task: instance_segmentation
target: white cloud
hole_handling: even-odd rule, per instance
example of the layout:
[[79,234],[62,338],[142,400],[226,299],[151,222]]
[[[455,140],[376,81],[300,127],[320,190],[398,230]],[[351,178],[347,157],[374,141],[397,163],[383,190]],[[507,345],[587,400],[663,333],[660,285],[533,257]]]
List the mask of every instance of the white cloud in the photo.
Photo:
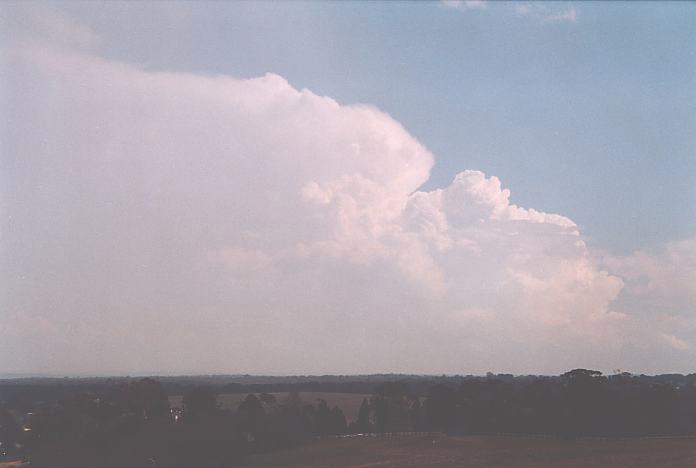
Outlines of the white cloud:
[[571,8],[566,9],[566,10],[544,16],[544,21],[549,22],[569,22],[573,23],[577,22],[578,16],[578,12],[575,8]]
[[653,251],[642,250],[627,256],[619,257],[606,256],[605,263],[628,281],[628,290],[633,294],[645,297],[658,297],[663,301],[671,300],[675,309],[692,311],[696,316],[696,258],[696,239],[687,239],[669,243],[661,248]]
[[[649,324],[618,300],[625,288],[664,303],[674,296],[684,306],[691,298],[693,264],[683,261],[692,244],[674,245],[663,254],[614,259],[588,249],[575,223],[567,217],[515,206],[498,178],[471,169],[461,172],[442,190],[420,191],[433,163],[433,155],[390,116],[368,105],[346,105],[295,87],[274,73],[252,79],[150,71],[74,49],[23,42],[5,55],[7,103],[14,111],[13,120],[2,124],[4,202],[2,268],[2,328],[0,332],[0,370],[133,372],[152,370],[182,372],[482,372],[486,371],[557,372],[573,367],[636,368],[642,361],[624,350],[635,346],[684,348],[685,335],[675,329],[678,320]],[[631,277],[634,270],[649,277]],[[661,364],[674,362],[669,354]]]
[[0,38],[6,41],[39,41],[78,49],[91,50],[98,46],[100,42],[98,35],[88,27],[77,22],[67,15],[54,9],[52,5],[27,2],[20,4],[14,4],[7,2],[0,11],[0,22],[3,26],[0,30]]
[[691,349],[690,344],[683,340],[678,338],[674,335],[663,333],[658,334],[668,345],[677,350],[682,351],[686,351]]
[[461,10],[474,9],[485,9],[487,6],[487,0],[442,0],[441,3],[445,6],[449,8],[457,9]]
[[531,13],[533,9],[533,4],[526,2],[515,2],[514,5],[514,9],[518,14],[523,15],[527,15]]
[[[657,345],[681,351],[692,350],[691,343],[696,342],[696,239],[688,239],[669,243],[657,249],[643,250],[624,256],[613,256],[607,253],[602,255],[603,265],[622,278],[625,284],[615,306],[621,310],[630,311],[636,322],[646,329],[651,329],[658,333]],[[694,357],[684,352],[683,363]]]
[[562,9],[557,8],[559,4],[539,2],[516,2],[513,7],[515,12],[519,15],[535,19],[543,23],[552,23],[567,22],[574,23],[578,21],[579,15],[579,10],[572,6]]

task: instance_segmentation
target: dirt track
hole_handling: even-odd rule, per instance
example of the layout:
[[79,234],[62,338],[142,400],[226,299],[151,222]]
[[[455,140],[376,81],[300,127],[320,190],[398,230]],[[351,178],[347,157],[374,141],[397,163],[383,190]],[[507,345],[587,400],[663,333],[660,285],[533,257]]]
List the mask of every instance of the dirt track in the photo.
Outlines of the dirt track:
[[351,467],[355,468],[388,467],[552,467],[556,468],[605,467],[620,468],[627,467],[696,468],[696,438],[616,439],[577,440],[502,436],[424,436],[426,437],[332,439],[316,441],[295,449],[251,457],[246,466],[253,467]]

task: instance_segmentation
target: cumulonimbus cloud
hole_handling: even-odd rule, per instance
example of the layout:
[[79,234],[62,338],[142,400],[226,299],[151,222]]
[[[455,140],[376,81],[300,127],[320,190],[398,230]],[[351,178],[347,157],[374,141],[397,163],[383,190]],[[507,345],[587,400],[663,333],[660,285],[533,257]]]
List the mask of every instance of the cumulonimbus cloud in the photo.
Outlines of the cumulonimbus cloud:
[[[5,101],[14,118],[3,123],[3,274],[5,278],[0,353],[11,358],[1,364],[9,371],[63,369],[74,372],[158,371],[163,372],[482,372],[489,369],[519,372],[555,372],[575,366],[614,368],[640,365],[626,350],[639,341],[685,353],[690,348],[667,326],[653,330],[616,303],[633,271],[660,271],[646,257],[611,261],[588,248],[576,224],[566,217],[515,206],[497,178],[474,170],[462,171],[445,189],[419,191],[429,176],[434,156],[393,118],[369,105],[346,105],[295,87],[276,74],[249,79],[153,71],[104,59],[87,52],[24,41],[6,55]],[[646,288],[661,288],[657,276]],[[673,365],[666,353],[664,366]]]

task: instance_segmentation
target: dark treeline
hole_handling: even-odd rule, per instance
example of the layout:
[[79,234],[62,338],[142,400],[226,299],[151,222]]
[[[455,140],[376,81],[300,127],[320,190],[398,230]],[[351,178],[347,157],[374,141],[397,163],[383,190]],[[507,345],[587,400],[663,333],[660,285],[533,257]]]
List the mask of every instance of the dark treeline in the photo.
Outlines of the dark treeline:
[[664,380],[624,373],[607,377],[596,371],[577,369],[556,377],[533,377],[515,378],[509,376],[466,379],[458,385],[438,384],[431,386],[425,398],[418,398],[410,392],[407,385],[398,382],[382,384],[369,402],[370,413],[361,419],[359,428],[380,431],[418,430],[457,433],[502,433],[543,434],[565,436],[617,436],[684,435],[696,434],[696,386],[693,381],[680,381],[679,385],[670,384]]
[[[203,386],[213,389],[216,394],[228,393],[333,392],[371,394],[380,383],[392,381],[400,381],[409,382],[413,388],[424,392],[433,382],[434,377],[390,375],[373,375],[371,376],[319,376],[295,377],[220,376],[160,377],[154,377],[162,386],[168,396],[183,395],[195,388]],[[98,398],[107,398],[115,386],[138,380],[130,377],[118,377],[114,378],[29,378],[0,380],[0,400],[6,407],[23,411],[29,411],[39,402],[55,401],[76,395],[88,393]],[[467,377],[437,377],[448,381]]]
[[[373,394],[379,385],[390,382],[399,382],[407,384],[411,394],[424,397],[434,385],[457,386],[483,380],[495,379],[519,387],[539,380],[556,381],[561,377],[545,376],[514,376],[510,374],[489,374],[485,376],[434,376],[391,374],[340,376],[329,375],[323,376],[228,376],[224,375],[198,376],[170,376],[152,377],[160,383],[168,396],[183,395],[195,388],[203,386],[211,388],[216,394],[231,393],[331,392]],[[89,394],[102,398],[107,398],[114,387],[140,379],[128,377],[61,378],[36,378],[0,379],[0,401],[5,407],[29,412],[37,403],[54,401],[80,394]],[[632,380],[644,386],[664,384],[683,389],[696,388],[696,374],[664,374],[656,376],[631,375]],[[614,379],[621,375],[617,374],[607,378]]]
[[[414,391],[424,395],[428,388],[435,382],[455,384],[470,376],[444,376],[440,377],[392,374],[373,375],[339,376],[330,375],[322,376],[227,376],[223,375],[199,376],[154,377],[163,387],[168,396],[183,395],[195,388],[203,386],[213,389],[217,394],[230,393],[331,392],[370,394],[382,383],[396,381],[407,382]],[[124,377],[65,378],[32,377],[0,380],[0,402],[14,409],[29,411],[38,402],[58,400],[82,393],[89,393],[97,397],[106,398],[115,386],[137,380],[138,378]]]
[[[498,433],[542,434],[564,436],[696,435],[696,375],[636,376],[625,373],[607,376],[593,370],[576,369],[557,377],[494,375],[483,377],[389,377],[368,380],[250,383],[219,382],[215,385],[196,385],[187,379],[181,408],[171,408],[167,394],[178,387],[149,378],[78,382],[16,382],[0,386],[0,446],[7,457],[28,457],[32,467],[202,467],[237,466],[247,455],[297,445],[313,437],[376,432],[432,431],[463,434]],[[324,401],[304,402],[299,391],[352,391],[371,394],[363,401],[356,421],[347,421],[341,408],[331,407]],[[251,390],[235,409],[224,409],[217,403],[217,394]],[[282,399],[269,393],[289,391]]]

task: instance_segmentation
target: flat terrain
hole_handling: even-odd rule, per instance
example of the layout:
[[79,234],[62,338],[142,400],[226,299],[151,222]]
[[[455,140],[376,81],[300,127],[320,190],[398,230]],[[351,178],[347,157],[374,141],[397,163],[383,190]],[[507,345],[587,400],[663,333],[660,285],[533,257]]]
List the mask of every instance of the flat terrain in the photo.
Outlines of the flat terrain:
[[[370,395],[349,393],[309,392],[301,392],[299,395],[304,402],[310,404],[316,404],[318,399],[322,399],[326,401],[329,407],[338,406],[343,412],[348,423],[357,419],[360,406],[365,397],[369,398]],[[249,393],[231,393],[218,395],[217,400],[223,408],[236,410],[241,402]],[[182,396],[169,396],[170,405],[174,407],[181,407]],[[287,397],[287,393],[283,392],[281,393],[270,393],[280,402]]]
[[250,467],[352,467],[356,468],[389,467],[535,467],[574,468],[583,467],[612,468],[635,467],[683,468],[696,468],[696,438],[652,439],[562,439],[495,436],[418,436],[395,438],[352,438],[317,440],[295,449],[250,457],[245,466]]

